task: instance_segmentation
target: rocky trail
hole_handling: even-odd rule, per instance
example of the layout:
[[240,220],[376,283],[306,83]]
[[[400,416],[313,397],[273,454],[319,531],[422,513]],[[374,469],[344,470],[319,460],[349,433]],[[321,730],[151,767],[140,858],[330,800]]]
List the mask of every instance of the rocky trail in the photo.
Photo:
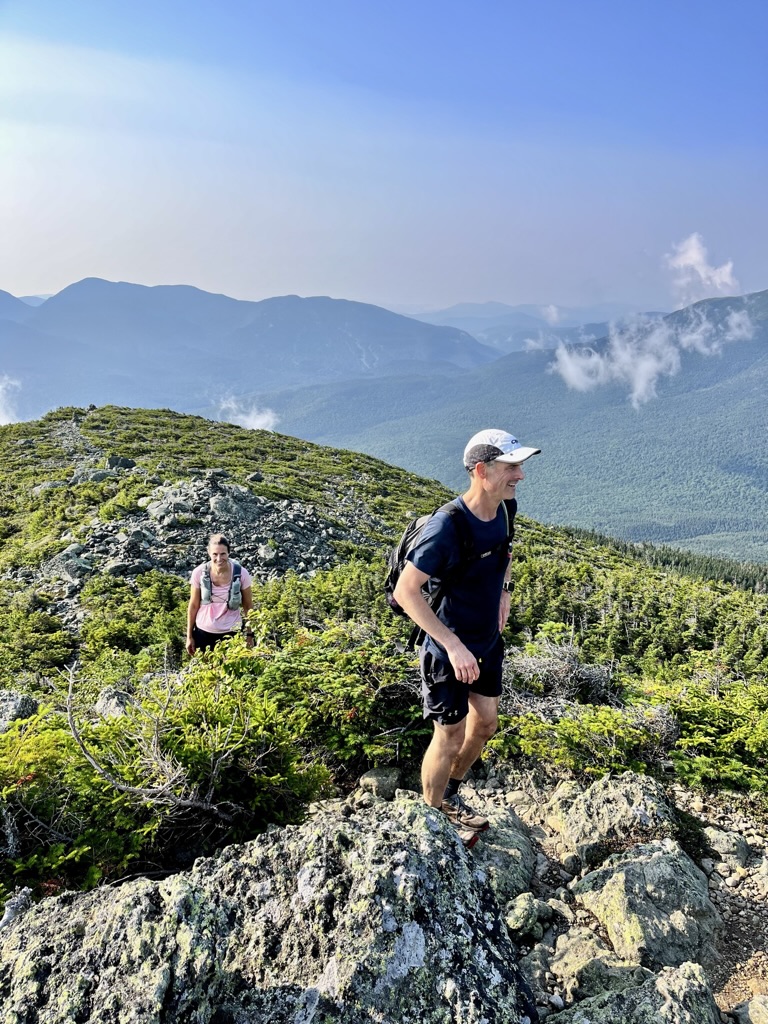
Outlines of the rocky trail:
[[[676,808],[692,816],[702,829],[702,838],[710,845],[697,864],[706,877],[709,898],[721,917],[723,925],[715,932],[712,956],[704,965],[707,980],[724,1021],[736,1021],[740,1024],[768,1024],[768,822],[753,815],[748,798],[722,794],[704,796],[675,784],[668,793]],[[550,780],[539,780],[532,774],[507,777],[502,770],[485,781],[479,779],[467,794],[469,800],[492,816],[494,807],[511,806],[529,828],[538,852],[531,889],[540,901],[565,898],[581,866],[567,838],[553,828],[552,801],[558,801]],[[538,992],[541,1018],[562,1008],[568,991],[549,970],[538,976],[546,982]],[[600,920],[582,907],[574,910],[571,924],[587,928],[602,942],[610,946],[610,937]],[[552,955],[557,938],[557,926],[539,940],[544,947],[545,959]],[[534,958],[542,947],[534,943],[531,948]],[[584,832],[588,835],[590,824],[585,821]]]
[[[447,1024],[451,1021],[473,1024],[651,1024],[765,1024],[768,1005],[765,974],[766,834],[744,805],[702,796],[630,773],[582,786],[498,766],[467,782],[464,795],[489,816],[491,828],[468,854],[443,816],[424,807],[416,792],[401,789],[396,769],[372,769],[348,797],[315,803],[304,826],[269,830],[258,840],[197,861],[192,869],[159,881],[138,880],[84,894],[66,893],[22,910],[0,927],[0,1001],[3,1024],[64,1024],[74,1020],[96,1024],[175,1024],[192,1019],[215,1024],[342,1021],[346,1024]],[[687,853],[671,835],[680,810],[698,816],[709,847]]]

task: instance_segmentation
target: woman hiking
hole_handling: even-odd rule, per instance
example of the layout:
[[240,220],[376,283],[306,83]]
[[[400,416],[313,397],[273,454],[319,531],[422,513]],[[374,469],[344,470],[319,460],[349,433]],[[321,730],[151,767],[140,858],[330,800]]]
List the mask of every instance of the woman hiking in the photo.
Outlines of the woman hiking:
[[[191,575],[191,590],[187,616],[186,650],[190,656],[213,647],[223,638],[234,636],[243,625],[242,614],[252,609],[252,578],[246,569],[230,556],[230,543],[223,534],[215,533],[210,535],[207,548],[208,560],[195,568]],[[250,647],[254,635],[246,626],[246,635]]]

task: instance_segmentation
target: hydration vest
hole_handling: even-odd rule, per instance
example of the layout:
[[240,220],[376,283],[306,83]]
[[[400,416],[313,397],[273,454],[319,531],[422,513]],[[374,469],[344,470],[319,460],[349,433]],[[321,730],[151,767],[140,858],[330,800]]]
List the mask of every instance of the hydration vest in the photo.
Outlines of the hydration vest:
[[[242,602],[241,593],[241,564],[234,559],[230,559],[232,567],[232,575],[227,598],[227,606],[231,609],[236,609],[240,607]],[[205,564],[200,581],[201,603],[208,604],[212,602],[211,562],[209,561]]]

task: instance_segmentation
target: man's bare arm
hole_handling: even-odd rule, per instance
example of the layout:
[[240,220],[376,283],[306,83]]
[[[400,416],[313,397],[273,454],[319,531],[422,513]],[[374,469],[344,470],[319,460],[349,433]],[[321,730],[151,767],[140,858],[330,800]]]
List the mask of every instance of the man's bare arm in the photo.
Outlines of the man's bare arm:
[[424,598],[421,588],[428,581],[429,576],[415,567],[412,563],[406,562],[394,591],[394,598],[409,617],[430,636],[445,649],[458,680],[470,684],[479,677],[479,667],[476,659],[457,636],[443,623],[439,620]]

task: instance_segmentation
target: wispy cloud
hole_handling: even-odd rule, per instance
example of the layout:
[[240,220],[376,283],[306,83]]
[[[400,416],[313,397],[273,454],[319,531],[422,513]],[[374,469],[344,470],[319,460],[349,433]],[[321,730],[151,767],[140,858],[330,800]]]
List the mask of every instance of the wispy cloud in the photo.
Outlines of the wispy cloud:
[[5,425],[19,421],[15,405],[15,392],[21,388],[21,383],[5,374],[0,375],[0,376],[0,425]]
[[733,262],[729,260],[717,268],[709,263],[708,251],[700,233],[694,232],[681,242],[674,245],[672,253],[668,253],[664,258],[664,264],[674,273],[674,286],[681,307],[688,305],[700,299],[725,294],[739,294],[740,286],[733,273]]
[[232,397],[223,400],[220,404],[218,413],[219,419],[250,429],[255,429],[273,430],[279,422],[279,416],[272,410],[267,408],[261,409],[254,405],[247,405]]
[[560,312],[557,306],[553,304],[551,304],[541,308],[541,315],[550,326],[556,326],[560,320]]
[[606,348],[599,352],[589,347],[569,347],[563,344],[558,346],[550,371],[559,374],[571,389],[586,392],[611,382],[628,386],[630,400],[635,408],[655,397],[659,378],[675,375],[681,368],[681,351],[695,351],[706,356],[719,355],[725,344],[752,338],[754,334],[754,327],[746,310],[732,310],[722,323],[716,323],[696,308],[684,322],[638,320],[620,325],[611,325]]

